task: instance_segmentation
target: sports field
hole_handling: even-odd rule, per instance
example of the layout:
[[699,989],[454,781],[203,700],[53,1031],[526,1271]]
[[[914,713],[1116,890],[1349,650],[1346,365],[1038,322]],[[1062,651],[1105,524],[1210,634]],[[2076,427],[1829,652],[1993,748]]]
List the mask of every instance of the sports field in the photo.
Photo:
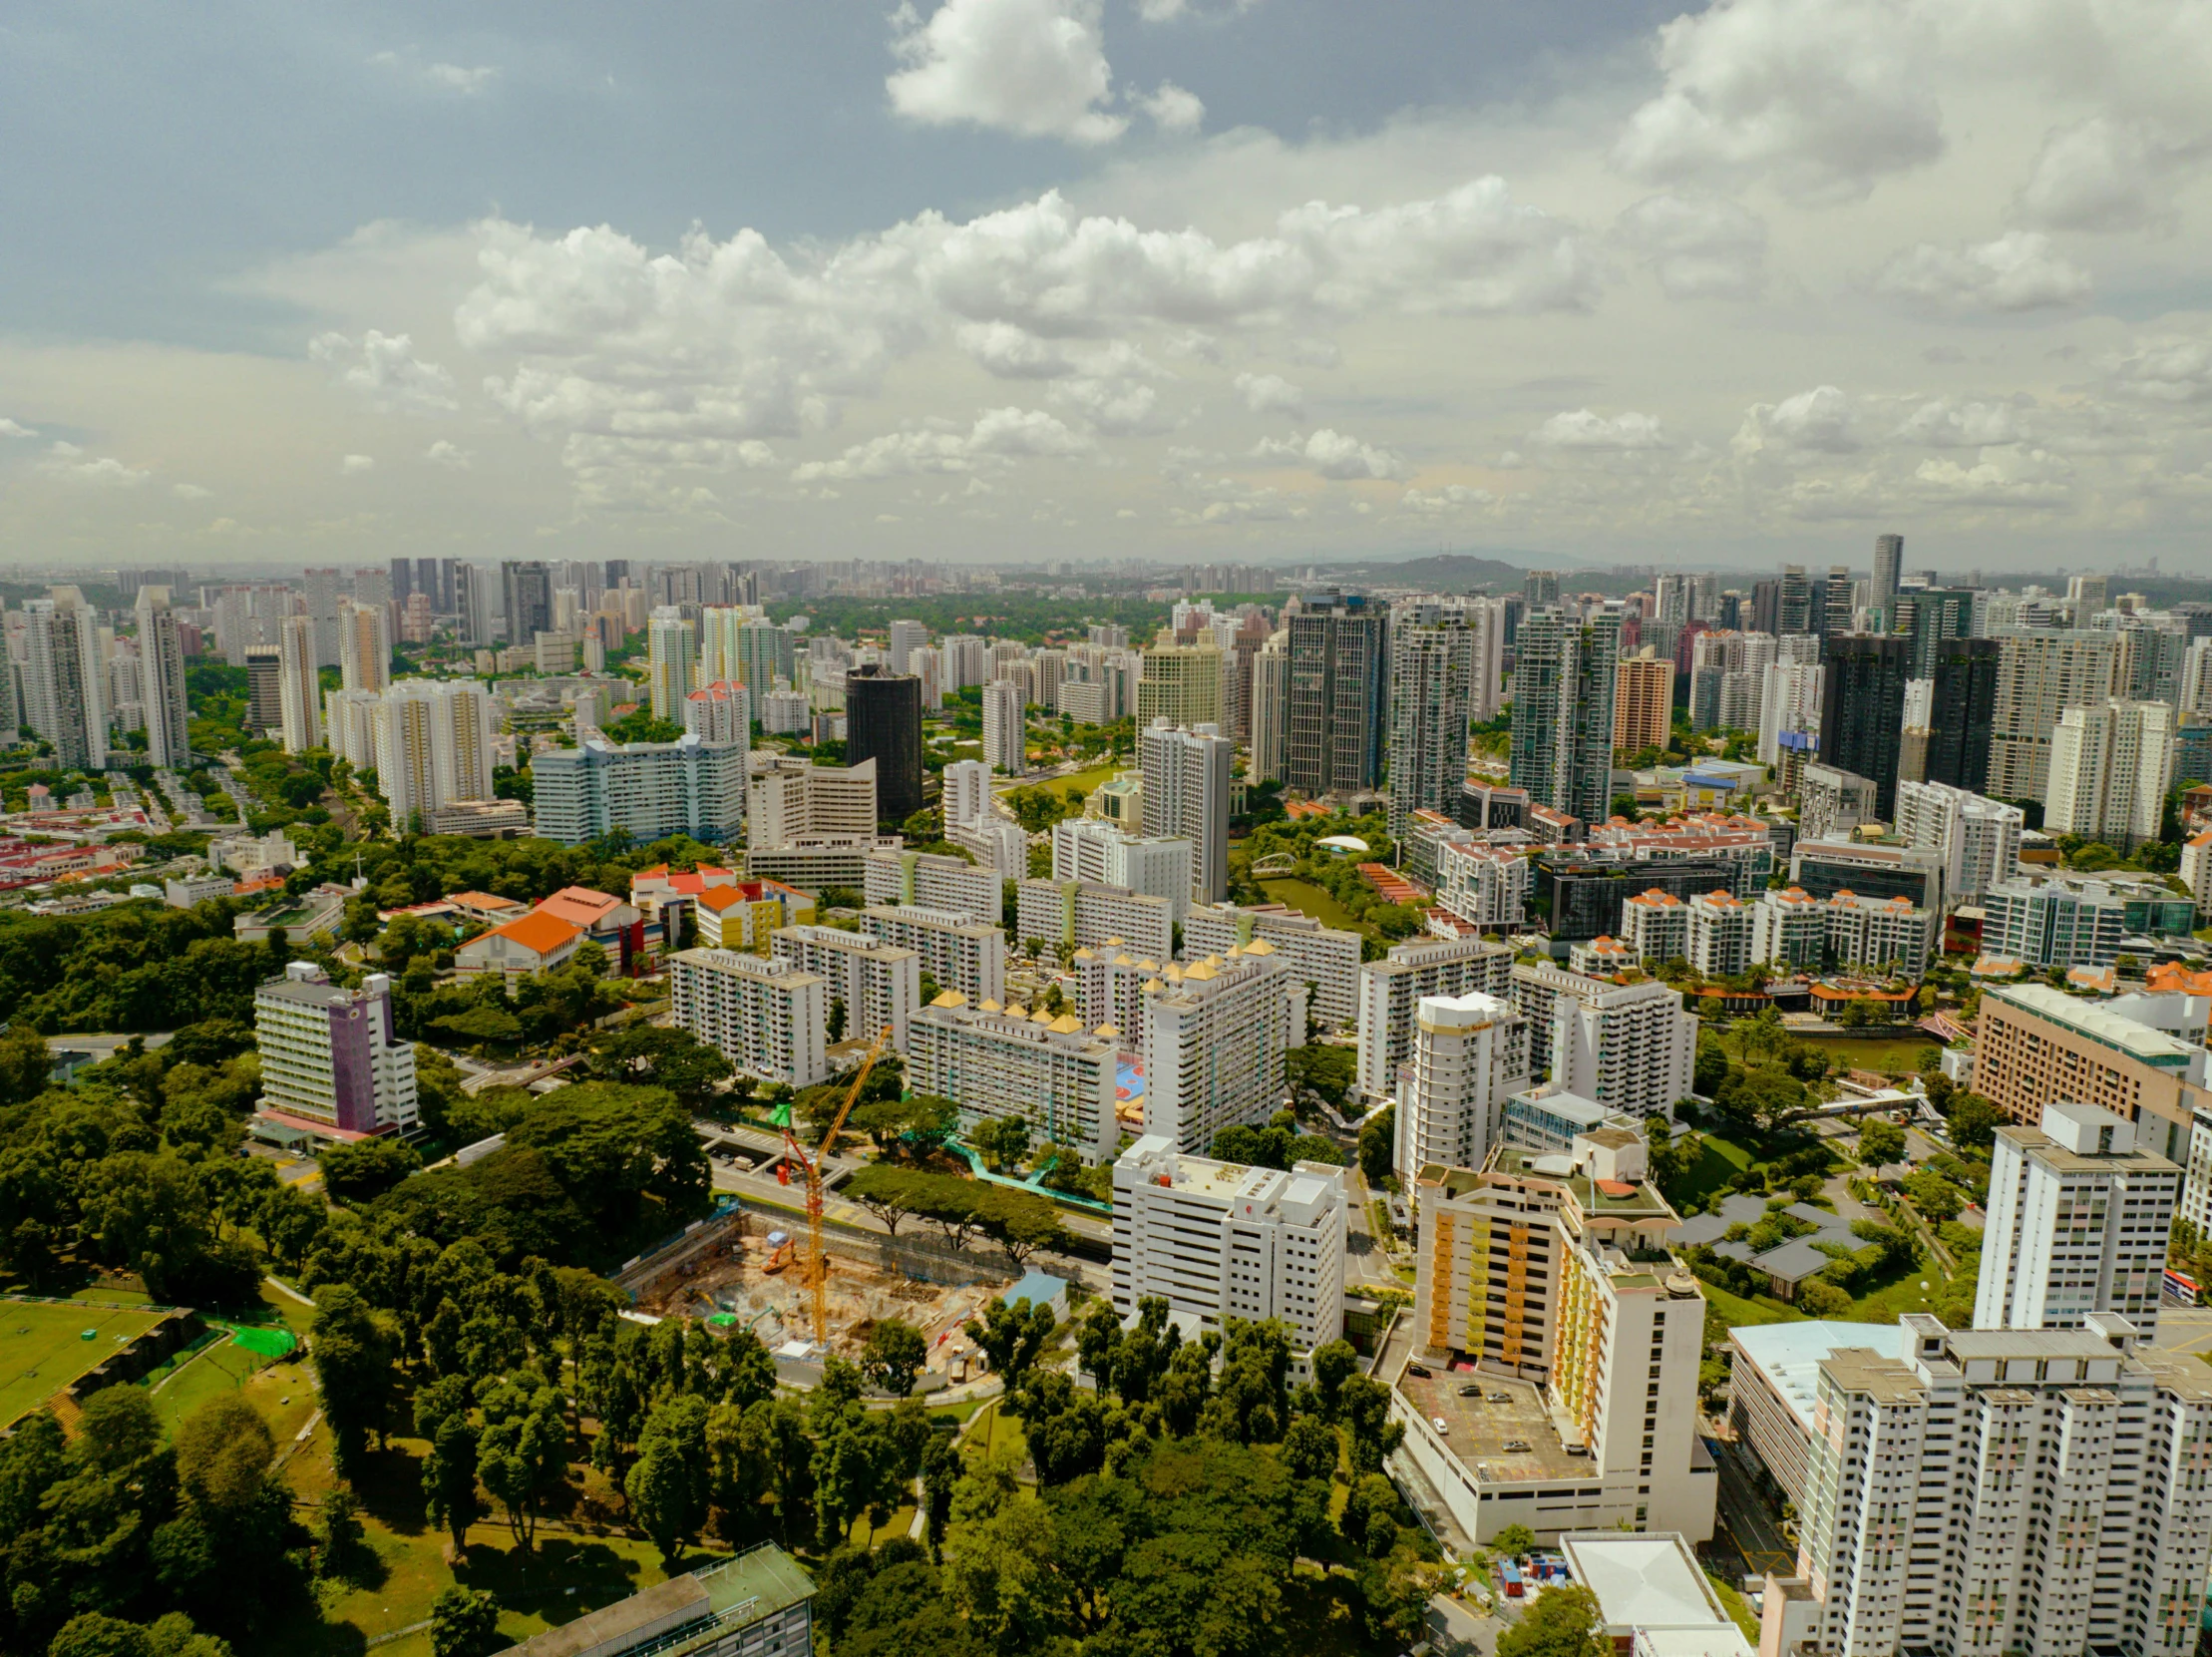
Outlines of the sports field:
[[0,1299],[0,1425],[11,1424],[111,1356],[121,1346],[161,1321],[162,1313],[115,1309],[78,1303],[56,1304]]

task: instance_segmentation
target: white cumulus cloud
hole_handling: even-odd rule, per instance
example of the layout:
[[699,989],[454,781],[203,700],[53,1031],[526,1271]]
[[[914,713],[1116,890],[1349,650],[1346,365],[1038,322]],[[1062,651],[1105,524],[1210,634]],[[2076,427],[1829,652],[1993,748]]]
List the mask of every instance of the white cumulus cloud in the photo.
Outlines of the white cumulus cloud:
[[838,481],[922,473],[953,474],[1006,465],[1019,458],[1082,456],[1092,451],[1093,443],[1046,411],[1006,407],[984,411],[965,432],[943,420],[884,435],[850,448],[834,460],[802,463],[791,473],[794,482]]
[[1264,439],[1254,450],[1255,458],[1302,463],[1321,477],[1341,481],[1405,478],[1411,470],[1402,457],[1389,449],[1364,443],[1352,436],[1325,427],[1316,429],[1305,438]]
[[351,476],[364,474],[374,470],[376,463],[374,457],[357,453],[349,453],[342,457],[339,466],[340,475]]
[[932,126],[970,125],[1028,137],[1056,138],[1087,145],[1111,142],[1127,131],[1128,117],[1109,111],[1113,77],[1103,49],[1100,0],[945,0],[925,21],[908,4],[895,13],[893,49],[905,66],[886,81],[893,108],[907,119]]
[[1721,0],[1707,9],[1678,17],[1659,29],[1656,55],[1664,80],[1661,91],[1635,113],[1614,149],[1615,164],[1634,177],[1654,181],[1769,177],[1792,193],[1821,199],[1860,195],[1882,176],[1928,164],[1944,151],[1942,121],[1928,62],[1935,33],[1919,6],[1908,3],[1853,3],[1849,0]]
[[465,471],[473,467],[474,455],[449,439],[440,438],[434,441],[426,451],[425,459],[434,464],[451,469]]
[[1235,376],[1234,387],[1248,409],[1255,414],[1280,413],[1295,419],[1304,413],[1304,394],[1299,387],[1277,375],[1245,372]]
[[375,406],[388,411],[422,415],[452,412],[460,407],[452,374],[440,365],[415,358],[410,335],[404,333],[388,335],[370,328],[358,341],[341,332],[330,331],[317,335],[309,344],[310,359],[335,368],[335,383],[370,400]]
[[80,446],[66,441],[57,441],[50,445],[40,464],[40,469],[50,476],[71,484],[100,488],[137,488],[150,480],[154,474],[150,469],[136,468],[112,456],[92,456]]
[[1746,458],[1770,451],[1839,455],[1851,453],[1863,447],[1856,412],[1849,397],[1836,386],[1824,385],[1773,404],[1757,404],[1748,409],[1732,444],[1736,453]]
[[1203,101],[1194,94],[1172,82],[1163,82],[1154,93],[1136,98],[1134,102],[1161,131],[1182,134],[1198,132],[1203,123],[1206,108]]
[[2057,253],[2046,235],[2035,231],[2012,231],[1989,242],[1948,248],[1924,242],[1898,252],[1874,277],[1876,292],[1922,307],[1949,312],[2011,312],[2077,304],[2087,299],[2092,288],[2089,274]]
[[2020,442],[2028,435],[2016,409],[2008,403],[1971,400],[1960,402],[1937,398],[1921,404],[1901,423],[1894,435],[1900,440],[1941,448],[1976,448]]
[[1659,448],[1668,446],[1657,417],[1628,410],[1613,416],[1601,416],[1588,408],[1554,414],[1528,435],[1532,441],[1554,448],[1627,451]]
[[172,492],[177,498],[189,501],[195,501],[210,498],[212,491],[202,486],[186,482],[181,482],[172,486]]
[[2050,131],[2035,159],[2029,177],[2013,203],[2013,216],[2024,224],[2048,230],[2120,231],[2169,226],[2173,219],[2172,188],[2185,163],[2202,155],[2204,147],[2179,145],[2163,139],[2149,124],[2099,115]]
[[32,438],[38,435],[36,430],[21,424],[12,419],[0,418],[0,438]]

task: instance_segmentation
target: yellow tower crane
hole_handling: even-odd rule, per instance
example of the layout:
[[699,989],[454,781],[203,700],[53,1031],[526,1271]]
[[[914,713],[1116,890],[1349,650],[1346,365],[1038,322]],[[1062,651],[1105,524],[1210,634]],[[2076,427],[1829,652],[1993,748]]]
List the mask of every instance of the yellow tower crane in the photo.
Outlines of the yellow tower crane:
[[812,1298],[815,1343],[826,1347],[828,1334],[827,1267],[823,1211],[824,1203],[821,1164],[832,1153],[846,1121],[874,1067],[893,1039],[893,1030],[886,1026],[876,1036],[818,1152],[811,1156],[801,1146],[788,1125],[783,1129],[789,1158],[798,1162],[805,1176],[809,1244],[805,1272]]

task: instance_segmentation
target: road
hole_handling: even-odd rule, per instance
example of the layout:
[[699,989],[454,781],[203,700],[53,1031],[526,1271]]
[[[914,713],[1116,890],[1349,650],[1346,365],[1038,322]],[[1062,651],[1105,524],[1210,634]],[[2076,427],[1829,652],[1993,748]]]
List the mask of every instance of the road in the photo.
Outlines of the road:
[[1392,1268],[1387,1248],[1372,1235],[1369,1209],[1373,1196],[1355,1163],[1347,1169],[1347,1186],[1352,1198],[1347,1213],[1347,1257],[1350,1269],[1350,1287],[1368,1286],[1402,1289],[1408,1286]]
[[1729,1442],[1707,1438],[1718,1463],[1717,1514],[1752,1573],[1769,1571],[1785,1576],[1794,1573],[1796,1552],[1783,1535],[1777,1521],[1759,1492],[1749,1463],[1750,1451]]

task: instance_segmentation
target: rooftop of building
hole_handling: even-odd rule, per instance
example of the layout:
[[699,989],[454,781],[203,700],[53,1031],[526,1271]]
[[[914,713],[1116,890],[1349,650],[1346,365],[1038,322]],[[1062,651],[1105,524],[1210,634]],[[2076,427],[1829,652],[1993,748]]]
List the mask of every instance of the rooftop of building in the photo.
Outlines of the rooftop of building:
[[659,1657],[678,1657],[737,1626],[745,1626],[777,1614],[815,1595],[815,1584],[793,1557],[771,1542],[720,1563],[658,1583],[627,1598],[541,1633],[516,1649],[530,1657],[587,1657],[626,1652],[650,1642]]
[[[1570,1453],[1562,1429],[1548,1408],[1542,1388],[1529,1381],[1423,1363],[1431,1374],[1418,1377],[1409,1367],[1400,1374],[1395,1386],[1410,1408],[1438,1429],[1452,1453],[1481,1482],[1516,1482],[1603,1477],[1602,1470],[1589,1453]],[[1464,1388],[1474,1388],[1473,1396],[1462,1396]]]
[[320,968],[310,963],[294,962],[283,977],[260,984],[256,992],[257,998],[270,998],[318,1008],[350,1007],[364,995],[374,993],[367,984],[358,992],[332,983]]
[[2086,1002],[2042,984],[1993,986],[1988,992],[1984,1003],[2013,1007],[2149,1065],[2167,1069],[2188,1069],[2193,1056],[2201,1049],[2166,1033],[2138,1023],[2096,1003]]
[[1821,1320],[1799,1322],[1735,1327],[1729,1334],[1741,1357],[1754,1365],[1806,1433],[1810,1434],[1820,1362],[1845,1349],[1865,1349],[1884,1359],[1901,1362],[1906,1348],[1902,1326]]
[[484,936],[501,938],[541,955],[556,950],[575,941],[584,929],[557,914],[541,909],[522,916],[495,928]]
[[1512,1178],[1550,1181],[1567,1189],[1584,1213],[1609,1220],[1630,1220],[1647,1217],[1677,1224],[1675,1212],[1649,1180],[1633,1182],[1597,1178],[1579,1171],[1568,1153],[1541,1152],[1518,1146],[1500,1145],[1492,1150],[1485,1170]]
[[1686,1538],[1674,1531],[1563,1533],[1559,1541],[1575,1580],[1589,1586],[1599,1599],[1602,1617],[1610,1630],[1725,1630],[1741,1645],[1741,1636],[1709,1584]]

